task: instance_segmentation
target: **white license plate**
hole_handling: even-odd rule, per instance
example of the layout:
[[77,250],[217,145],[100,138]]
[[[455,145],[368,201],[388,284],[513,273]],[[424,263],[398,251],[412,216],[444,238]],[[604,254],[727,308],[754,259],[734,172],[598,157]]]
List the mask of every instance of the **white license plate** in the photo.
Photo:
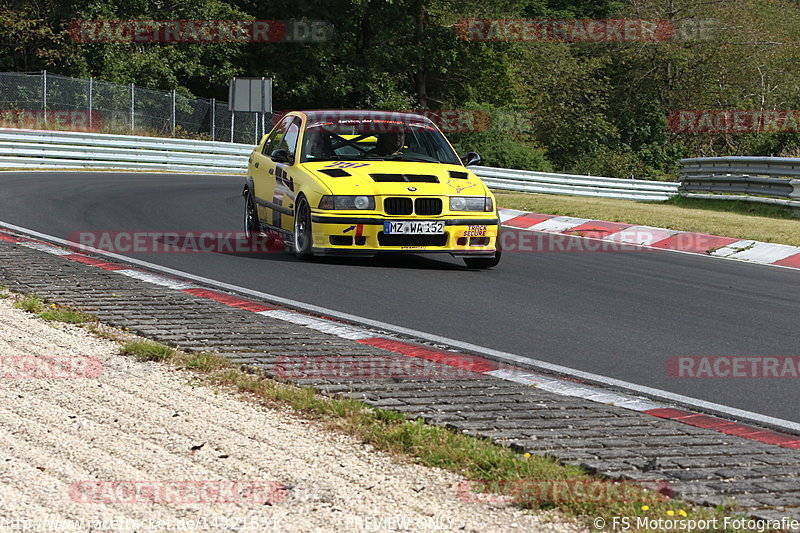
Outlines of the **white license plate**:
[[444,233],[444,221],[384,221],[384,234],[440,234]]

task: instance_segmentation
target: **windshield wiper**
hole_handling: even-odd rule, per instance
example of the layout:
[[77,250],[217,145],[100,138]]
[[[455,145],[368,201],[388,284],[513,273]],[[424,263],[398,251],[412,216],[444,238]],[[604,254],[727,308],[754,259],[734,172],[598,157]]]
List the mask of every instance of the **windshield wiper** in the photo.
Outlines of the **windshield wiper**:
[[441,163],[436,159],[423,156],[417,156],[401,154],[394,157],[391,157],[390,160],[397,161],[423,162],[434,163]]
[[331,156],[326,156],[310,158],[305,162],[313,162],[336,161],[361,161],[365,158],[356,156],[334,155],[329,155]]
[[362,161],[366,162],[377,161],[403,161],[416,162],[437,163],[441,163],[441,161],[428,157],[403,154],[381,156],[370,154],[371,155],[359,156],[335,155],[319,157],[319,158],[308,159],[307,162],[340,161]]

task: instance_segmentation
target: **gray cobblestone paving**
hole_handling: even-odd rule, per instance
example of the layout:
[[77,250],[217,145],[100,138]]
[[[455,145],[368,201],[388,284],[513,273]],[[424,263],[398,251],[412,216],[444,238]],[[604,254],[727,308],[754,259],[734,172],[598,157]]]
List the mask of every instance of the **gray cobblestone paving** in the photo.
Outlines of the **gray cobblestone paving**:
[[488,438],[518,451],[547,456],[614,478],[669,481],[678,496],[702,504],[734,503],[747,509],[751,515],[774,519],[786,516],[800,518],[800,451],[755,442],[611,406],[563,396],[479,374],[469,375],[459,370],[408,358],[321,332],[151,284],[5,242],[0,242],[0,280],[11,290],[28,293],[90,312],[103,322],[187,350],[215,351],[250,369],[275,375],[275,362],[311,357],[339,363],[394,358],[410,367],[432,372],[429,379],[356,379],[327,376],[296,380],[300,384],[316,386],[323,394],[360,399],[373,406],[394,410],[472,435]]

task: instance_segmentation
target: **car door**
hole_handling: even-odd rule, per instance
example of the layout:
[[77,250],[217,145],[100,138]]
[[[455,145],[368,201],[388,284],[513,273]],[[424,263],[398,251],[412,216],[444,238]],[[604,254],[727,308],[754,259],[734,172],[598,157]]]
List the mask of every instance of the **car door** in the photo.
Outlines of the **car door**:
[[271,178],[270,182],[273,186],[270,210],[270,217],[267,222],[272,225],[283,230],[292,231],[294,220],[295,184],[293,175],[296,171],[295,163],[298,155],[298,144],[301,128],[301,118],[292,116],[287,118],[288,120],[282,133],[274,145],[270,147],[274,151],[285,150],[290,158],[290,162],[276,162],[270,159],[268,172]]
[[274,193],[276,186],[275,172],[276,164],[270,157],[277,148],[295,117],[285,117],[266,139],[260,150],[253,153],[251,164],[255,200],[259,218],[263,223],[280,228],[280,218],[275,219],[273,207],[274,202]]

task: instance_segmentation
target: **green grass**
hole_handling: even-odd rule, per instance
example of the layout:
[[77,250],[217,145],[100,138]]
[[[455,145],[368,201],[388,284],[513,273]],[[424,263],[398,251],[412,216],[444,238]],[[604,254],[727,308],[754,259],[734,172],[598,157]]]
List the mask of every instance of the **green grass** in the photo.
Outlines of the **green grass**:
[[697,209],[709,211],[732,213],[755,216],[781,219],[796,220],[800,220],[800,210],[786,206],[775,205],[753,202],[749,202],[742,200],[729,200],[731,201],[694,198],[688,198],[681,196],[676,196],[662,203],[663,205],[673,205],[690,209]]
[[[699,519],[717,518],[722,524],[722,517],[732,513],[723,507],[715,508],[694,507],[631,484],[614,484],[595,477],[576,466],[563,465],[550,458],[527,454],[523,455],[489,441],[429,424],[419,419],[413,420],[400,413],[371,407],[357,400],[323,397],[314,389],[281,383],[268,378],[234,369],[227,358],[214,354],[187,354],[153,341],[126,342],[121,351],[142,360],[162,361],[196,373],[190,384],[238,391],[253,400],[268,406],[288,406],[306,418],[318,421],[329,429],[351,435],[383,451],[415,459],[420,464],[444,469],[462,475],[473,483],[453,491],[468,501],[492,500],[492,496],[474,494],[477,490],[494,492],[510,497],[517,505],[527,509],[557,509],[590,525],[595,517],[605,517],[609,522],[613,516],[647,516],[653,518],[687,517]],[[583,489],[564,498],[565,492],[545,488],[562,486],[567,482]]]
[[95,320],[92,316],[77,310],[66,308],[52,308],[38,313],[38,317],[48,321],[55,321],[74,324],[81,324]]
[[179,358],[179,365],[185,368],[203,373],[209,373],[230,368],[230,364],[227,358],[211,353],[196,353],[188,354],[181,352],[176,352],[175,357]]
[[32,295],[28,295],[16,301],[13,305],[13,307],[32,313],[38,313],[42,311],[44,307],[44,303],[41,299],[37,297]]
[[133,340],[125,343],[119,352],[124,355],[129,355],[140,361],[144,361],[167,362],[176,356],[176,350],[168,346],[154,341],[146,340]]
[[[90,315],[72,308],[55,304],[46,305],[42,299],[34,295],[28,295],[18,299],[13,305],[16,308],[35,314],[42,319],[48,321],[60,322],[74,324],[82,324],[96,321],[96,319]],[[7,293],[4,297],[9,297]]]
[[119,331],[107,326],[94,322],[96,323],[89,323],[84,326],[87,331],[98,337],[124,344],[124,340]]
[[[445,469],[463,476],[470,483],[454,487],[454,495],[468,502],[502,499],[526,509],[556,509],[591,526],[593,518],[602,517],[610,523],[613,516],[669,518],[717,519],[720,524],[724,516],[732,514],[732,509],[695,507],[632,484],[615,484],[591,475],[579,467],[560,464],[549,457],[518,453],[490,441],[429,424],[420,419],[410,419],[401,413],[372,407],[358,400],[323,397],[314,389],[281,383],[260,375],[234,369],[226,357],[208,353],[186,353],[152,340],[125,340],[125,334],[91,321],[85,325],[87,330],[121,344],[120,352],[142,361],[162,362],[193,372],[192,384],[236,391],[259,403],[269,406],[288,406],[307,419],[315,420],[331,430],[351,435],[380,450],[401,456],[414,458],[419,464]],[[92,319],[89,315],[51,303],[48,309],[40,298],[29,295],[16,301],[14,306],[37,314],[41,317],[78,323]]]
[[[726,508],[694,507],[631,484],[614,484],[594,476],[576,466],[563,465],[549,457],[518,453],[490,441],[429,424],[420,419],[412,420],[401,413],[375,408],[357,400],[325,397],[313,389],[281,383],[263,376],[234,369],[226,357],[207,353],[185,353],[152,340],[135,340],[124,342],[124,334],[95,322],[85,324],[86,330],[121,343],[120,352],[140,360],[166,363],[194,372],[192,383],[236,391],[266,406],[288,406],[305,418],[318,421],[329,429],[350,435],[383,451],[414,459],[420,464],[444,469],[458,474],[469,480],[469,484],[454,487],[454,494],[468,502],[492,500],[500,496],[525,509],[556,509],[592,527],[592,521],[600,516],[610,523],[613,516],[665,518],[717,519],[720,524],[724,516],[732,516],[733,510]],[[15,307],[41,315],[85,321],[88,315],[52,303],[48,310],[40,298],[30,295],[15,301]],[[558,490],[570,483],[571,490]],[[729,529],[725,533],[738,533]]]
[[791,212],[777,206],[731,201],[721,201],[681,198],[675,198],[665,202],[649,202],[568,196],[497,192],[498,206],[537,213],[577,217],[703,233],[738,238],[800,246],[800,220]]

